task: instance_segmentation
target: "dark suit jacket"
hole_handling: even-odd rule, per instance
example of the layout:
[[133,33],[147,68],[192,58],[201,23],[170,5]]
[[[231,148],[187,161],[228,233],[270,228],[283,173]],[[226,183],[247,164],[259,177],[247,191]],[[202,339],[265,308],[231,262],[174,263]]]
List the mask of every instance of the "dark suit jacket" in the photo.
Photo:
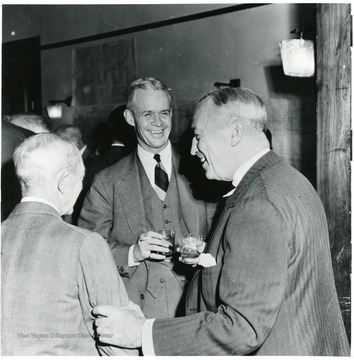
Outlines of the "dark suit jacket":
[[[142,190],[140,182],[138,166],[143,167],[135,151],[116,164],[98,173],[85,200],[79,221],[79,226],[98,232],[107,240],[116,263],[122,275],[130,278],[129,282],[134,282],[134,287],[143,289],[142,297],[147,290],[152,294],[160,293],[160,289],[149,285],[149,277],[153,272],[149,267],[156,266],[156,262],[147,260],[137,267],[128,268],[128,252],[131,245],[135,244],[140,235],[144,232],[156,229],[149,229],[146,222]],[[208,230],[206,207],[205,202],[194,200],[188,183],[184,177],[177,174],[176,181],[177,185],[179,201],[182,209],[183,218],[189,232],[207,234]],[[173,167],[177,173],[179,162],[177,155],[173,152]],[[164,284],[158,283],[160,287]]]
[[96,157],[95,153],[90,149],[87,147],[83,153],[82,156],[83,161],[85,161],[91,158],[92,158]]
[[[109,248],[104,240],[97,234],[65,223],[53,208],[44,204],[35,202],[19,203],[7,220],[2,223],[2,280],[1,284],[2,306],[2,355],[99,355],[94,338],[93,325],[94,318],[91,313],[93,306],[107,304],[120,306],[128,304],[128,297],[122,281],[119,276]],[[120,355],[138,355],[135,351],[106,346],[99,346],[99,354]]]
[[176,319],[155,321],[153,327],[154,348],[157,355],[242,355],[246,354],[269,355],[349,355],[349,348],[335,289],[329,245],[328,231],[325,213],[319,197],[308,181],[298,172],[283,161],[273,152],[268,152],[246,174],[234,193],[229,199],[212,235],[207,250],[216,258],[217,266],[202,269],[197,271],[187,292],[187,311],[192,316]]
[[1,221],[5,220],[14,208],[17,203],[21,200],[21,190],[19,182],[16,175],[13,160],[13,155],[16,147],[26,138],[34,134],[33,132],[7,122],[3,121],[2,126],[1,161],[2,161],[1,174],[1,195],[2,199],[1,204]]

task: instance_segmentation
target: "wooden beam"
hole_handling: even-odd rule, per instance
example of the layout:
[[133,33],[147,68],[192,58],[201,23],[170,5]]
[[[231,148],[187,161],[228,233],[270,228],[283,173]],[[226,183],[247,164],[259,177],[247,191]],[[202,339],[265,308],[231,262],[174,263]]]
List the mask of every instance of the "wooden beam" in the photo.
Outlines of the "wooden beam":
[[317,4],[317,88],[318,92],[317,99],[317,189],[325,208],[328,221],[333,264],[337,290],[348,335],[350,334],[350,283],[351,261],[351,193],[350,187],[351,129],[351,27],[350,4],[332,4]]
[[250,4],[240,4],[218,9],[193,14],[145,24],[103,33],[93,35],[59,42],[50,44],[42,45],[40,50],[46,50],[79,44],[94,41],[100,40],[108,38],[132,33],[142,31],[159,28],[167,26],[206,18],[238,11],[246,10],[261,6],[270,5],[266,3],[260,3],[254,4],[248,3]]

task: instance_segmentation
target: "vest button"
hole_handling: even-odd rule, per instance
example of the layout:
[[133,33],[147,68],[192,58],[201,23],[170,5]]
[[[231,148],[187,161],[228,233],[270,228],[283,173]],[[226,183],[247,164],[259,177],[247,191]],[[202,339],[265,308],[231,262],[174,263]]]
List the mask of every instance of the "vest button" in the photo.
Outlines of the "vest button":
[[165,220],[165,224],[167,224],[171,222],[169,220]]
[[141,294],[140,297],[143,301],[144,298],[144,294]]
[[160,283],[164,283],[165,281],[164,277],[163,279],[162,277],[160,280]]
[[166,209],[167,207],[166,203],[165,205],[164,203],[163,208]]

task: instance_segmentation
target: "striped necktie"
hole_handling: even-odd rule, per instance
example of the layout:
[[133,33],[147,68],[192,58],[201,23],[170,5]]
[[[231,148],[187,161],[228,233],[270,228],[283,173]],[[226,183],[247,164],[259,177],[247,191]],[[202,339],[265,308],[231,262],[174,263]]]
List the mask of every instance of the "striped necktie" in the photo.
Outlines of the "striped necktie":
[[168,176],[164,169],[163,169],[160,157],[160,155],[155,153],[154,158],[156,160],[157,164],[155,168],[155,190],[157,194],[162,201],[164,201],[168,187],[169,183]]

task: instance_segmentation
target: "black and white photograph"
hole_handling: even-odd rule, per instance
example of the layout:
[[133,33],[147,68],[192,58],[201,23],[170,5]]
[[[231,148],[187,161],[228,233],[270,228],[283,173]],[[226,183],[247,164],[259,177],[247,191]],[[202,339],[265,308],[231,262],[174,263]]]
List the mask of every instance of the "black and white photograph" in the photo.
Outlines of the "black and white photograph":
[[222,2],[198,1],[104,2],[2,2],[1,184],[1,356],[184,356],[284,356],[351,357],[352,90],[352,7],[350,2],[308,2],[239,3],[227,1]]

